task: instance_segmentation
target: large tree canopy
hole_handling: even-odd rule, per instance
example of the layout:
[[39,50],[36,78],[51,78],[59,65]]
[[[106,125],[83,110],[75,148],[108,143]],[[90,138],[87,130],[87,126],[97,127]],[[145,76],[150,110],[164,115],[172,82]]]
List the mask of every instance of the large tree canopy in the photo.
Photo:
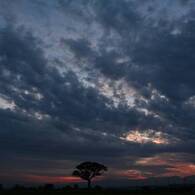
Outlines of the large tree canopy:
[[103,172],[107,171],[107,167],[103,165],[96,162],[84,162],[80,164],[75,168],[77,169],[73,171],[73,176],[80,177],[82,179],[87,181],[88,183],[88,188],[92,187],[91,186],[91,181],[94,177],[99,176],[100,176],[104,173]]

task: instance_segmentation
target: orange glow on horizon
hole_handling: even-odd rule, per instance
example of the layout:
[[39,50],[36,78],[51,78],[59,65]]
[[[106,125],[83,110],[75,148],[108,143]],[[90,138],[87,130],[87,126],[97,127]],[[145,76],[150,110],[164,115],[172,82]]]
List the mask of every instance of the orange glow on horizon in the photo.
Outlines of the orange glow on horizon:
[[68,183],[83,182],[83,180],[79,179],[81,178],[70,176],[50,176],[34,175],[28,175],[24,176],[25,180],[29,182],[42,183]]
[[[72,183],[78,183],[85,182],[87,181],[80,179],[82,178],[71,176],[54,176],[38,175],[20,175],[25,181],[33,183],[50,183],[55,184]],[[93,181],[98,181],[103,179],[104,177],[105,176],[100,176],[98,177],[93,179]]]
[[195,164],[190,162],[184,162],[174,154],[161,154],[163,155],[159,155],[151,157],[142,158],[136,161],[136,165],[143,166],[141,167],[154,166],[165,166],[165,173],[163,173],[157,176],[163,177],[167,177],[174,176],[184,177],[188,176],[195,175]]
[[163,176],[174,176],[185,177],[193,175],[195,175],[195,164],[189,163],[179,163],[181,164],[176,164],[172,167],[166,168],[167,172],[168,173],[163,174]]
[[121,178],[121,177],[131,179],[140,180],[148,178],[145,176],[144,175],[140,170],[135,170],[131,169],[133,170],[128,170],[118,171],[116,174],[117,176]]

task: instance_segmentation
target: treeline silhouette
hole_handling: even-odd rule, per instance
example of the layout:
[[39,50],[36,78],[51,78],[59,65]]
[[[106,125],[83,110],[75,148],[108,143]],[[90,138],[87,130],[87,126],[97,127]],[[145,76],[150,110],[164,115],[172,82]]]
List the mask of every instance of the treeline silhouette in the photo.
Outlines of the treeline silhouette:
[[157,186],[146,186],[138,187],[138,186],[126,188],[104,188],[100,186],[97,185],[89,189],[90,188],[80,188],[78,184],[68,185],[67,185],[63,187],[58,187],[53,184],[46,184],[41,186],[35,187],[27,187],[20,185],[16,185],[13,187],[8,189],[4,188],[2,184],[0,184],[0,194],[2,195],[4,194],[9,195],[13,194],[26,195],[30,194],[33,195],[44,195],[48,194],[53,195],[69,194],[74,195],[80,194],[81,195],[86,195],[87,193],[91,193],[99,195],[104,195],[106,194],[111,195],[115,194],[120,195],[128,195],[126,194],[133,195],[141,195],[145,194],[152,195],[162,195],[166,194],[167,195],[172,194],[177,195],[181,194],[182,195],[190,195],[195,194],[195,185],[190,184],[188,185],[179,185]]
[[162,186],[154,185],[144,185],[140,186],[137,181],[134,187],[133,186],[125,188],[114,188],[104,188],[98,185],[90,185],[94,178],[100,176],[105,173],[109,169],[105,165],[95,162],[86,161],[76,166],[72,174],[72,175],[80,178],[86,181],[88,185],[82,188],[77,184],[67,185],[63,187],[58,187],[53,184],[49,183],[41,186],[35,187],[27,187],[20,185],[15,185],[14,187],[7,189],[0,183],[0,195],[6,194],[7,195],[15,194],[24,195],[48,195],[46,194],[53,195],[60,195],[62,194],[67,195],[86,195],[90,193],[101,195],[106,195],[104,194],[113,195],[141,195],[145,194],[152,195],[167,195],[172,194],[177,195],[181,194],[182,195],[190,195],[195,194],[195,184],[188,184],[184,182],[183,184],[170,184]]

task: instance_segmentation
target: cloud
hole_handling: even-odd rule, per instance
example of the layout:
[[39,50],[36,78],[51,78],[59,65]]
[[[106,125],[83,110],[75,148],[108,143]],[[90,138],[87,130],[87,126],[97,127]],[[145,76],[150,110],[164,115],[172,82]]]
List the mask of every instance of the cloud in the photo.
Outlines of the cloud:
[[[0,115],[1,127],[0,131],[1,139],[0,146],[1,157],[6,154],[8,160],[12,158],[19,161],[12,171],[21,170],[25,175],[29,170],[20,168],[18,164],[26,165],[25,159],[31,158],[28,163],[30,167],[35,159],[47,159],[45,163],[48,167],[43,175],[50,172],[49,170],[51,161],[55,160],[56,166],[61,166],[61,161],[67,160],[74,164],[83,160],[93,160],[103,161],[116,171],[127,172],[124,177],[131,175],[141,178],[150,175],[147,167],[138,166],[133,169],[126,165],[132,155],[130,166],[135,166],[134,162],[139,158],[152,158],[163,153],[186,154],[186,166],[191,162],[187,156],[194,153],[194,132],[195,124],[193,120],[195,115],[194,104],[194,61],[193,57],[194,47],[194,21],[192,12],[194,5],[192,1],[175,3],[154,1],[100,1],[54,1],[21,1],[17,3],[5,0],[0,3],[5,11],[0,16]],[[169,170],[159,166],[152,174],[165,173]],[[32,170],[31,175],[37,171],[37,165],[27,168]],[[3,168],[14,166],[5,164]],[[53,167],[53,172],[60,173]],[[121,161],[116,161],[119,156]]]
[[139,166],[145,166],[147,167],[154,172],[156,166],[156,171],[159,171],[158,166],[159,167],[162,169],[161,172],[159,172],[159,176],[163,177],[174,176],[179,176],[183,177],[190,176],[194,174],[194,157],[192,154],[191,156],[187,155],[184,153],[179,154],[179,155],[172,153],[164,153],[164,154],[151,157],[143,158],[137,160],[136,163]]

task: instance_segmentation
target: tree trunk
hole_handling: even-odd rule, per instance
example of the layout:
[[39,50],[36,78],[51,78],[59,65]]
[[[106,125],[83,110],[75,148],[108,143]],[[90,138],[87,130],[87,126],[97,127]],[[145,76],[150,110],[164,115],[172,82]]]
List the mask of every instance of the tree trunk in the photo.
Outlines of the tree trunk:
[[92,188],[91,187],[91,180],[88,180],[88,189]]

